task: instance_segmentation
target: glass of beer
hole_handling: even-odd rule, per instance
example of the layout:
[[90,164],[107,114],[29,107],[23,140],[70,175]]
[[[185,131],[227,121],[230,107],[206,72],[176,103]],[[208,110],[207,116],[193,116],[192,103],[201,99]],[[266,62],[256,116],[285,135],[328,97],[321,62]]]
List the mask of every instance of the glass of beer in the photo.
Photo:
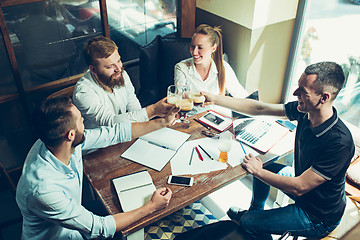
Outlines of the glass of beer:
[[193,101],[190,90],[189,86],[182,86],[182,87],[178,89],[179,93],[179,97],[176,102],[176,106],[179,107],[180,107],[180,121],[183,122],[189,123],[188,119],[187,121],[186,118],[187,114],[193,107]]
[[203,95],[199,92],[192,92],[192,98],[195,106],[200,105],[202,105],[205,101],[205,96]]
[[218,161],[224,163],[226,163],[228,160],[228,153],[231,149],[233,139],[233,135],[231,132],[228,131],[220,133],[219,138],[217,142],[217,146],[220,151],[220,153]]
[[174,85],[170,85],[167,90],[167,102],[170,104],[175,105],[179,97],[180,97],[176,86]]

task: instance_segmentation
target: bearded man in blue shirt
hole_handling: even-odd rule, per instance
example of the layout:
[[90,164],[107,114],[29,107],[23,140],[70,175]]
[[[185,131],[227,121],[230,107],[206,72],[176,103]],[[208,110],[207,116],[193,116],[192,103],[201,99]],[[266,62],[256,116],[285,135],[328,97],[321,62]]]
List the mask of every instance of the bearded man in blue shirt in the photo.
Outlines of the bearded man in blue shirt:
[[138,123],[125,122],[116,124],[112,127],[102,127],[90,130],[84,129],[83,119],[80,112],[66,96],[47,100],[35,111],[33,117],[34,127],[40,139],[35,142],[25,161],[23,171],[17,187],[16,200],[23,216],[23,226],[22,239],[63,239],[106,238],[113,237],[115,233],[151,213],[166,207],[170,200],[172,194],[169,188],[159,188],[154,192],[150,201],[142,207],[131,211],[102,217],[96,215],[84,208],[81,204],[83,173],[82,151],[87,149],[102,148],[106,146],[128,141],[150,132],[174,124],[176,113],[180,110],[173,107],[165,117],[146,122]]

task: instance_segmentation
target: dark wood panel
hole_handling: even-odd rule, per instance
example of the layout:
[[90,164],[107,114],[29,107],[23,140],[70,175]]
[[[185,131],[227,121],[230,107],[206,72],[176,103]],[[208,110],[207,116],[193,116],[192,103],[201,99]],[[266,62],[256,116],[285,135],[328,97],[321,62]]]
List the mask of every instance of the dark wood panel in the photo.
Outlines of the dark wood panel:
[[24,4],[38,2],[47,1],[45,0],[1,0],[0,2],[0,6],[3,7],[12,6],[22,4]]
[[100,11],[103,27],[103,31],[105,36],[109,38],[110,38],[110,34],[108,18],[106,2],[106,0],[100,0]]
[[180,36],[183,38],[191,38],[195,30],[195,19],[196,5],[196,1],[194,0],[180,0],[179,9],[180,7],[180,19],[178,19],[178,24],[180,27]]

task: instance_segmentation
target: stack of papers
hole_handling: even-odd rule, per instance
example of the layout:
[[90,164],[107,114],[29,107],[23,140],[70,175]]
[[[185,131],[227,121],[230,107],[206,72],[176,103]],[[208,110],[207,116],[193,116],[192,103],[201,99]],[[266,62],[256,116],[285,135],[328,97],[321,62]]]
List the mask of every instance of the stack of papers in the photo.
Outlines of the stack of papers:
[[[185,175],[189,174],[193,175],[197,174],[206,173],[213,171],[222,170],[227,168],[229,166],[225,163],[217,161],[219,157],[220,152],[217,147],[217,143],[218,139],[208,138],[203,138],[195,140],[186,142],[178,151],[175,155],[171,160],[171,165],[172,175]],[[230,151],[228,154],[228,164],[233,167],[237,166],[242,162],[245,155],[244,151],[238,141],[234,140]],[[195,150],[192,157],[191,165],[190,162],[191,154],[194,147],[199,145],[202,146],[206,151],[214,160],[212,160],[199,148],[201,154],[203,158],[203,161],[199,158],[197,153]],[[245,145],[242,147],[244,147],[246,154],[252,153],[255,156],[259,155],[256,151],[249,147]]]

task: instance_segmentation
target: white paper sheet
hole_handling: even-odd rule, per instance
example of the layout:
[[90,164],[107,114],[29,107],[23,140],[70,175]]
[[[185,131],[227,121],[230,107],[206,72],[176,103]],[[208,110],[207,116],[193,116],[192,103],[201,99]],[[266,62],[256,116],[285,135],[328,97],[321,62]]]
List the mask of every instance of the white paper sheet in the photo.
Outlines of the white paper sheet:
[[[186,142],[171,159],[171,165],[172,175],[185,175],[189,174],[193,175],[197,174],[206,173],[213,171],[222,170],[227,168],[229,166],[225,163],[221,163],[217,161],[219,157],[220,152],[217,147],[217,139],[207,138],[204,138]],[[228,161],[229,165],[233,167],[239,165],[242,161],[245,155],[243,151],[239,142],[234,140],[232,144],[232,148],[228,154]],[[204,160],[205,161],[200,160],[195,149],[194,151],[191,164],[189,164],[190,160],[191,154],[193,147],[197,146],[201,145],[209,154],[215,160],[211,160],[199,147],[199,150]],[[258,155],[253,149],[249,147],[244,145],[245,151],[248,153],[253,153],[254,155]]]

